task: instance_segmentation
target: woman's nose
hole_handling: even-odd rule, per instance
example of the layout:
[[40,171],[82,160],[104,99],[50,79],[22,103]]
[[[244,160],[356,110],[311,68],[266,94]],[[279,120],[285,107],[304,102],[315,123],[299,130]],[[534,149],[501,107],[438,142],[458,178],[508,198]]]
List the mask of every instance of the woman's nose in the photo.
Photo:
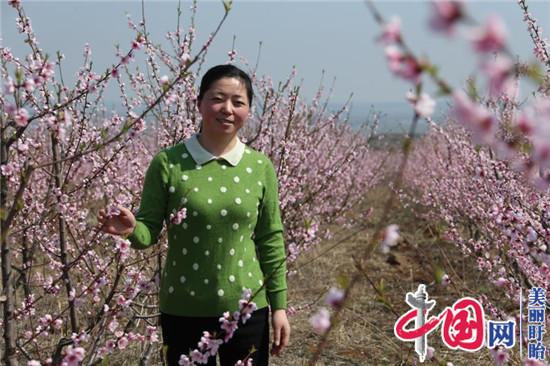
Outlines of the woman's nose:
[[231,101],[227,101],[223,103],[222,106],[221,110],[223,113],[230,114],[232,113],[232,106]]

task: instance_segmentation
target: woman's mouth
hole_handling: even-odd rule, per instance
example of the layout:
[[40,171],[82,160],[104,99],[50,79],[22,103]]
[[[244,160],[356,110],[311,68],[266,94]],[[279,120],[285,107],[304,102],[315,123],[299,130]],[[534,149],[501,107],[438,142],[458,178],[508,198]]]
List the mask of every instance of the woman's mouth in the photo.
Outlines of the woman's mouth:
[[222,124],[232,124],[230,125],[234,124],[234,121],[229,120],[225,119],[218,119],[217,121],[221,123]]

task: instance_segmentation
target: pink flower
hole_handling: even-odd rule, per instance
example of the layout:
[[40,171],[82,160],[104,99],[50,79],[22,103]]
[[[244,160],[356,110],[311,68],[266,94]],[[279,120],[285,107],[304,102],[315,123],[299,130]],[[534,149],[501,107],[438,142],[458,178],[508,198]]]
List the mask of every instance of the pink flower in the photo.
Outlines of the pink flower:
[[441,285],[444,286],[448,286],[451,282],[450,278],[448,274],[444,274],[441,279]]
[[227,342],[233,335],[233,334],[238,327],[238,322],[233,319],[232,318],[229,312],[224,312],[222,317],[219,318],[219,322],[221,323],[221,329],[225,331],[224,342]]
[[479,52],[485,53],[490,52],[496,52],[501,50],[504,48],[506,41],[506,30],[503,22],[497,15],[492,15],[487,20],[484,26],[478,27],[471,31],[470,37],[472,41],[474,49]]
[[505,278],[501,277],[500,277],[494,282],[497,287],[504,287],[507,283],[508,282]]
[[388,226],[387,226],[383,233],[381,245],[382,252],[384,253],[388,253],[391,247],[395,246],[400,237],[398,232],[399,228],[398,225],[392,224]]
[[117,345],[120,350],[124,350],[128,345],[129,341],[128,341],[127,337],[122,337],[117,341]]
[[166,85],[168,84],[170,80],[168,76],[166,75],[162,75],[164,76],[161,76],[159,80],[161,85]]
[[116,319],[114,319],[108,324],[108,328],[110,332],[113,332],[118,328],[119,324]]
[[435,351],[434,347],[428,346],[426,350],[426,355],[425,359],[427,360],[431,360],[434,357]]
[[344,297],[344,291],[338,288],[332,287],[329,291],[325,298],[325,303],[330,306],[334,308],[339,308],[342,304]]
[[433,113],[435,108],[436,102],[426,93],[421,93],[419,98],[413,92],[408,92],[406,96],[408,101],[412,103],[414,107],[415,112],[422,117],[426,118],[430,117]]
[[490,351],[495,361],[495,365],[497,366],[501,366],[506,362],[508,361],[509,357],[508,353],[506,349],[502,349],[498,348],[500,349],[490,349]]
[[406,80],[410,81],[414,83],[418,83],[421,74],[423,70],[422,67],[413,56],[405,53],[400,49],[394,45],[390,45],[385,48],[385,52],[389,68],[391,72],[400,77]]
[[518,115],[516,119],[514,121],[516,126],[519,128],[520,132],[527,136],[531,135],[533,132],[535,127],[535,123],[533,119],[527,113],[523,112],[522,113]]
[[184,53],[180,56],[180,60],[183,65],[186,65],[191,59],[190,55],[188,53]]
[[5,176],[8,177],[12,176],[15,172],[15,168],[14,163],[10,162],[11,163],[1,165],[0,168],[0,173]]
[[84,348],[80,347],[73,348],[72,346],[68,346],[66,350],[65,357],[64,357],[61,365],[64,366],[78,366],[82,360],[83,360],[85,355],[85,351]]
[[35,85],[34,80],[30,78],[29,78],[24,81],[24,88],[27,92],[31,93],[34,89]]
[[4,83],[4,91],[6,94],[10,94],[15,92],[15,85],[12,78],[11,77],[7,77]]
[[14,120],[17,125],[21,127],[25,127],[28,123],[29,114],[28,113],[26,109],[22,108],[21,108],[16,111],[14,116]]
[[429,22],[431,28],[437,31],[441,31],[449,35],[453,33],[455,24],[462,19],[464,15],[463,4],[463,0],[437,0],[431,2],[433,11],[432,16]]
[[494,135],[497,127],[497,122],[495,117],[484,107],[472,101],[464,92],[459,90],[453,93],[454,106],[453,107],[453,113],[456,119],[470,129],[473,135],[473,138],[476,143],[492,143],[494,139]]
[[128,252],[130,248],[130,241],[117,236],[118,237],[115,237],[117,251],[121,253],[122,254],[128,254]]
[[8,62],[12,61],[13,59],[13,55],[10,48],[5,47],[1,49],[1,53],[2,57],[3,58]]
[[208,354],[204,354],[198,350],[196,349],[191,352],[191,361],[195,363],[204,364],[205,364],[208,362],[208,358],[209,358]]
[[527,233],[526,238],[525,238],[527,242],[531,243],[537,240],[537,233],[532,227],[528,227],[527,229]]
[[323,334],[330,326],[331,322],[330,321],[330,315],[329,311],[325,308],[320,308],[316,314],[311,317],[309,321],[315,332],[319,334]]
[[400,42],[401,38],[401,19],[398,17],[392,17],[390,21],[383,25],[382,29],[382,33],[379,37],[378,40],[387,45]]
[[252,358],[248,358],[246,362],[246,363],[240,360],[237,361],[234,366],[252,366],[253,364],[253,360]]
[[178,363],[179,366],[192,366],[193,364],[186,355],[181,355],[179,360]]
[[512,78],[514,65],[512,61],[507,56],[502,56],[482,62],[481,68],[489,78],[489,95],[493,98],[497,98],[504,94],[505,95],[511,98],[515,98],[518,91],[516,85],[514,78]]
[[35,360],[31,360],[27,362],[27,366],[41,366],[41,363],[39,361]]
[[145,42],[145,38],[140,34],[139,33],[135,40],[132,41],[132,49],[137,50],[141,49],[143,46]]
[[250,289],[245,289],[242,294],[242,298],[239,302],[239,306],[240,318],[243,324],[245,324],[247,320],[251,318],[252,313],[257,309],[257,305],[254,302],[250,301],[252,293]]
[[158,333],[157,332],[157,328],[153,326],[147,326],[146,330],[147,338],[148,341],[151,342],[155,343],[159,341]]
[[187,215],[187,209],[184,207],[174,214],[175,213],[171,213],[170,216],[170,222],[175,225],[179,225],[185,219]]

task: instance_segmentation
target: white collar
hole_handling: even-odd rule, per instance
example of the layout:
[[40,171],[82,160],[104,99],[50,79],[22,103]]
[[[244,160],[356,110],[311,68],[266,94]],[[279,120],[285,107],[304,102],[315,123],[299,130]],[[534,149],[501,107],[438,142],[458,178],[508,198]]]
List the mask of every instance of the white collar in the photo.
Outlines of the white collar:
[[245,148],[245,144],[241,142],[237,136],[237,142],[233,148],[229,151],[219,156],[215,156],[204,148],[200,143],[198,139],[198,134],[191,135],[191,137],[184,141],[184,143],[188,151],[191,155],[193,159],[197,164],[202,165],[211,160],[221,159],[225,160],[233,166],[236,166],[240,161],[244,153]]

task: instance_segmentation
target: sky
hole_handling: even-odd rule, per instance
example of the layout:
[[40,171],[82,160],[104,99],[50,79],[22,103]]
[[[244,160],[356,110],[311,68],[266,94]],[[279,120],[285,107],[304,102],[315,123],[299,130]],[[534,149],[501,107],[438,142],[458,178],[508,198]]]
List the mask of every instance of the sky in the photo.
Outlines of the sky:
[[[354,106],[376,105],[381,107],[403,101],[405,93],[410,87],[407,83],[394,77],[387,68],[382,45],[375,41],[380,31],[363,1],[242,1],[236,0],[227,20],[209,51],[205,67],[227,62],[227,52],[231,50],[234,36],[237,53],[254,65],[258,54],[259,43],[262,42],[258,73],[269,75],[276,81],[285,80],[295,65],[298,79],[302,81],[302,97],[311,99],[318,87],[324,70],[324,84],[328,89],[335,78],[332,103],[336,105],[345,102],[352,92]],[[127,25],[126,13],[130,13],[135,21],[141,20],[141,1],[30,1],[22,0],[23,6],[31,20],[42,48],[52,55],[59,49],[65,55],[63,75],[74,75],[82,62],[82,50],[85,42],[91,45],[96,70],[104,70],[115,62],[114,45],[119,44],[126,49],[134,35]],[[377,7],[384,17],[401,16],[406,42],[420,55],[424,55],[440,67],[442,74],[453,86],[461,87],[468,75],[476,75],[477,62],[464,35],[465,28],[460,28],[455,37],[451,39],[432,33],[427,25],[430,13],[430,4],[426,1],[374,1]],[[520,9],[515,0],[501,1],[468,1],[467,6],[470,16],[481,22],[490,14],[498,14],[507,24],[511,51],[523,60],[533,60],[532,45]],[[154,41],[165,42],[165,32],[176,28],[177,1],[163,1],[145,0],[145,10],[148,28]],[[221,1],[199,1],[196,22],[198,45],[203,43],[222,17],[223,7]],[[16,11],[7,5],[7,0],[1,0],[1,32],[4,45],[10,47],[16,55],[23,56],[29,53],[15,27]],[[550,1],[528,1],[531,11],[543,26],[550,25]],[[190,2],[183,1],[182,28],[187,28],[190,23]],[[427,85],[426,91],[434,90]]]

